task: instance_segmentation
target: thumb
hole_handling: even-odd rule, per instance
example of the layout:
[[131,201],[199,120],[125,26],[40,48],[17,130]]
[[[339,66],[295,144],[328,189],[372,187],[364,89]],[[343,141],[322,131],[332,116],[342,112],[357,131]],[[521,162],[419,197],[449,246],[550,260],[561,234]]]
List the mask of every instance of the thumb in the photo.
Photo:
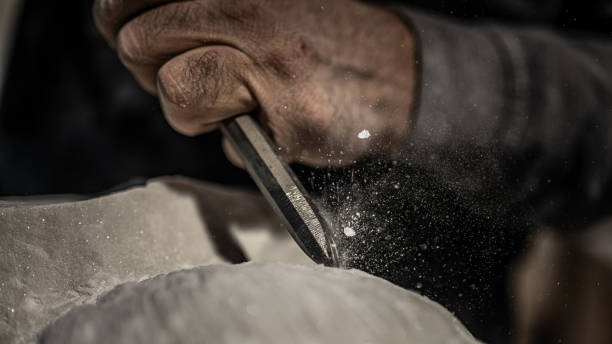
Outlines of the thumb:
[[157,82],[158,93],[165,116],[172,127],[179,132],[189,136],[193,136],[215,129],[220,121],[240,114],[254,111],[257,107],[257,102],[251,93],[246,81],[252,71],[252,64],[250,59],[241,52],[233,48],[225,46],[208,46],[191,50],[173,58],[162,66],[158,73]]

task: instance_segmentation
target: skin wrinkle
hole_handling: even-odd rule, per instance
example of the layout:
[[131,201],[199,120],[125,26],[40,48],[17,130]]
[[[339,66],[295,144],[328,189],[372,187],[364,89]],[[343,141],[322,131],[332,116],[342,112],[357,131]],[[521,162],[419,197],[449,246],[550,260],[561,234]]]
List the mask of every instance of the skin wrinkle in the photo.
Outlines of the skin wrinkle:
[[306,59],[312,59],[319,55],[310,47],[304,37],[297,35],[294,39],[288,38],[283,46],[277,48],[268,53],[262,64],[272,70],[274,74],[284,80],[298,79],[303,80],[306,76],[308,63],[303,61]]
[[126,0],[99,0],[95,2],[93,9],[94,20],[109,43],[114,47],[121,27],[141,14],[170,2],[192,2],[192,0],[142,0],[138,1],[132,0],[124,1]]
[[[385,153],[399,146],[407,135],[413,101],[414,79],[411,69],[406,69],[406,62],[414,59],[414,44],[410,31],[399,18],[385,10],[349,0],[326,2],[324,7],[315,2],[291,0],[201,0],[186,2],[165,2],[160,6],[137,15],[122,27],[118,40],[121,59],[144,87],[156,94],[158,84],[165,115],[175,128],[186,135],[195,135],[209,129],[217,122],[238,114],[254,111],[288,159],[319,166],[349,162],[373,153]],[[363,140],[356,135],[365,129],[371,130],[372,138]],[[171,78],[165,73],[175,73]]]
[[148,47],[150,39],[139,30],[122,30],[121,34],[118,37],[117,53],[124,64],[146,64],[153,65],[158,64],[158,58],[150,55]]
[[174,31],[200,33],[218,35],[224,34],[228,37],[236,35],[246,40],[252,40],[257,43],[277,38],[278,33],[274,31],[273,26],[270,20],[264,20],[264,15],[255,17],[251,15],[246,18],[259,18],[257,22],[245,18],[237,19],[238,14],[234,14],[224,5],[215,4],[211,5],[193,1],[188,3],[169,3],[151,10],[132,20],[137,25],[145,27],[157,37],[166,32]]
[[176,79],[174,73],[167,72],[163,73],[159,73],[158,87],[162,96],[163,97],[172,103],[178,106],[185,106],[189,105],[186,97],[186,93],[182,92],[183,87],[181,82]]
[[[178,5],[174,3],[170,3],[150,11],[150,16],[141,16],[134,19],[136,21],[141,20],[146,22],[141,24],[151,31],[151,35],[156,38],[168,31],[172,31],[183,30],[184,28],[192,26],[193,23],[197,23],[203,18],[207,18],[210,16],[203,16],[201,12],[204,8],[197,3],[191,2],[192,3]],[[196,26],[192,29],[198,29]]]
[[[170,39],[169,35],[176,35],[183,24],[190,24],[202,22],[196,9],[204,8],[200,3],[190,3],[188,7],[194,10],[184,10],[180,13],[187,13],[191,16],[177,14],[174,4],[167,4],[157,10],[146,13],[127,24],[122,30],[120,37],[125,35],[129,36],[132,31],[137,32],[133,35],[142,38],[130,39],[124,39],[125,43],[120,42],[119,47],[123,44],[132,45],[125,48],[119,55],[125,55],[124,62],[129,65],[139,64],[143,65],[148,64],[152,68],[161,66],[173,56],[199,46],[218,45],[226,45],[241,51],[247,55],[254,55],[242,47],[231,36],[214,33],[206,33],[207,37],[196,36],[191,38],[181,38],[181,43],[177,46],[176,39],[171,39],[170,47],[163,43]],[[167,8],[174,19],[161,19]],[[154,80],[150,80],[148,89],[154,88]],[[203,28],[196,27],[189,30],[194,33]],[[139,52],[147,51],[149,56],[147,57]],[[175,22],[183,23],[177,26]],[[138,44],[142,46],[131,47]],[[205,28],[205,32],[211,31]],[[171,48],[172,44],[177,48]],[[164,50],[168,53],[162,54]],[[207,13],[211,11],[206,9]]]
[[[160,72],[160,88],[164,88],[162,96],[162,104],[166,103],[165,110],[167,116],[177,130],[188,135],[195,135],[200,130],[211,130],[217,127],[216,122],[223,119],[223,108],[233,111],[236,107],[250,111],[257,107],[247,79],[241,75],[249,72],[251,63],[244,61],[247,57],[231,47],[221,46],[213,46],[198,49],[174,59],[164,66]],[[189,104],[182,103],[183,97],[191,100]],[[178,81],[172,79],[175,75],[181,75]],[[164,75],[169,75],[168,82],[165,81]],[[176,84],[180,87],[172,87]]]
[[188,94],[193,93],[195,97],[199,97],[201,99],[205,99],[209,106],[217,102],[221,90],[229,80],[225,70],[223,64],[219,63],[221,57],[216,51],[209,51],[194,60],[189,59],[187,65],[184,71],[184,80],[194,81],[189,89],[183,91]]
[[220,6],[220,13],[225,17],[235,24],[239,24],[245,27],[249,27],[253,28],[256,26],[262,26],[261,23],[267,23],[265,9],[263,6],[255,2],[246,2],[238,7],[235,2],[227,1]]
[[[212,108],[217,101],[225,80],[224,71],[221,65],[218,61],[220,56],[216,51],[206,51],[205,53],[196,58],[187,58],[186,63],[186,68],[181,68],[176,72],[170,71],[162,74],[169,79],[161,78],[163,87],[164,87],[166,100],[184,109],[192,104],[189,99],[202,101],[204,108]],[[177,80],[174,75],[182,75]]]

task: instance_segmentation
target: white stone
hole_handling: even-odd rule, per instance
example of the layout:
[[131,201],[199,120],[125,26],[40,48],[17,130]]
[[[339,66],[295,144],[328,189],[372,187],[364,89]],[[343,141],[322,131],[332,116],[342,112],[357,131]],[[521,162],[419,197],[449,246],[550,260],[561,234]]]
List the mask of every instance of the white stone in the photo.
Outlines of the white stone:
[[[53,197],[43,202],[35,198],[0,200],[0,208],[4,214],[0,226],[0,280],[4,284],[0,293],[0,305],[12,305],[0,309],[0,343],[23,343],[56,318],[76,305],[94,301],[98,296],[121,283],[134,282],[172,271],[209,264],[230,263],[232,259],[275,260],[301,264],[311,263],[287,233],[265,200],[257,194],[213,185],[178,177],[157,179],[143,186],[88,200],[72,201],[63,199],[57,203]],[[220,237],[232,238],[227,245],[223,242],[215,243],[211,238]],[[36,303],[37,307],[27,307],[25,292]],[[24,274],[20,266],[30,266]],[[227,209],[232,209],[232,215],[228,215]]]
[[172,273],[141,282],[120,287],[100,299],[97,305],[88,305],[74,309],[47,329],[40,340],[46,344],[141,343],[183,343],[187,342],[234,343],[420,343],[477,343],[452,314],[434,302],[413,292],[399,288],[382,279],[354,270],[299,266],[274,263],[248,263],[239,265],[214,265]]

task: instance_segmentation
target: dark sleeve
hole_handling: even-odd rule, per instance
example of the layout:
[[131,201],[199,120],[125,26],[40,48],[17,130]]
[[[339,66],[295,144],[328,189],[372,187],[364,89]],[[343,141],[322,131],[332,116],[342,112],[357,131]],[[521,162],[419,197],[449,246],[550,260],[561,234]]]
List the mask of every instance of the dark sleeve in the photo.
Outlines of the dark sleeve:
[[[482,174],[484,170],[473,167],[487,165],[492,170],[503,170],[494,187],[505,188],[515,199],[528,200],[545,220],[564,224],[590,222],[612,210],[609,202],[612,191],[612,36],[587,36],[568,38],[544,29],[512,28],[483,24],[472,26],[400,8],[399,13],[411,23],[420,43],[420,92],[416,123],[410,144],[412,149],[430,152],[437,167],[447,167],[461,175]],[[462,164],[466,151],[477,152],[478,164]],[[473,183],[471,190],[478,190],[481,185]],[[487,178],[483,175],[469,179]]]

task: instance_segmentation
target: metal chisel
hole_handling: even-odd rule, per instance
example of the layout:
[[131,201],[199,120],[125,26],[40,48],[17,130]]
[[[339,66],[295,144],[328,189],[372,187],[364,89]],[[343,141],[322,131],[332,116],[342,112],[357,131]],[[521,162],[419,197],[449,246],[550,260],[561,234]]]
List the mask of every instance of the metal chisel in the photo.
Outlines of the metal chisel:
[[221,125],[221,130],[245,163],[247,170],[267,200],[275,210],[286,222],[290,234],[304,252],[315,262],[331,266],[338,266],[337,249],[333,241],[330,228],[317,210],[304,188],[291,169],[278,153],[271,140],[256,121],[250,115],[241,115],[225,121]]

